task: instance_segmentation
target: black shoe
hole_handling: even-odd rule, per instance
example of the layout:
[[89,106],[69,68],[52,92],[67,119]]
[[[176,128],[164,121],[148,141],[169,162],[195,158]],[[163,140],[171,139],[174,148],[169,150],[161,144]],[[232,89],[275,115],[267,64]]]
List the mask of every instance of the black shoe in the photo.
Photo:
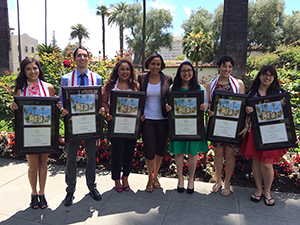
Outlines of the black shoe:
[[31,200],[30,207],[33,209],[37,209],[39,207],[38,196],[39,195],[31,195]]
[[97,189],[92,189],[94,190],[90,190],[90,192],[89,192],[94,200],[98,201],[102,199],[102,197],[100,193],[99,193]]
[[48,204],[47,206],[47,202],[44,195],[40,195],[38,196],[39,198],[39,206],[42,210],[43,209],[47,208]]
[[69,192],[69,194],[68,192],[63,202],[65,206],[71,206],[73,202],[74,196],[73,195],[74,193],[73,192]]
[[194,192],[194,188],[192,189],[187,188],[187,194],[192,194]]
[[182,193],[184,192],[184,187],[180,188],[181,187],[177,187],[177,192]]

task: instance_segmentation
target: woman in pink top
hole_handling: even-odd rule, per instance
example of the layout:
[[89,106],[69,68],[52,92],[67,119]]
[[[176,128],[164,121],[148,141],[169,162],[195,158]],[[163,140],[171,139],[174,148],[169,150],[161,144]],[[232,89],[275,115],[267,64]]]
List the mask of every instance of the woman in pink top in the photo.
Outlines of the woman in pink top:
[[[45,82],[44,74],[40,67],[39,62],[35,59],[26,57],[21,63],[21,70],[16,80],[16,87],[14,92],[14,96],[28,96],[47,97],[54,96],[55,94],[53,85]],[[32,190],[30,207],[34,209],[40,208],[44,209],[48,206],[44,194],[46,180],[47,174],[47,165],[48,153],[44,154],[27,154],[26,157],[29,165],[28,174],[28,178]],[[11,110],[17,110],[18,108],[17,104],[14,101],[11,106]],[[39,191],[37,191],[37,183],[39,180]]]

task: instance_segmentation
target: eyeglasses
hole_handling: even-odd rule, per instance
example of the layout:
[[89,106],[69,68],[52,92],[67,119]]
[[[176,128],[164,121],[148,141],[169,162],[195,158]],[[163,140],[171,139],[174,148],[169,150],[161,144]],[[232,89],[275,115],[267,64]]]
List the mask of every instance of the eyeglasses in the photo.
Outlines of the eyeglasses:
[[191,69],[187,69],[189,70],[181,70],[180,73],[183,74],[188,73],[192,73],[194,71]]
[[272,74],[262,74],[260,75],[264,78],[271,77],[269,78],[274,78],[274,75]]

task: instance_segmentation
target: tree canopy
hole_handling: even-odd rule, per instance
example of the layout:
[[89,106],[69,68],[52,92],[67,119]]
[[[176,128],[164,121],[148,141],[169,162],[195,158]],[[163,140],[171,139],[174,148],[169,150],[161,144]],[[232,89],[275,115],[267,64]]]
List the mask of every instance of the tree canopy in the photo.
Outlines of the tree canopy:
[[71,39],[75,39],[78,38],[79,40],[79,45],[82,46],[82,39],[84,38],[89,39],[89,35],[90,35],[87,29],[88,28],[85,28],[82,24],[78,24],[74,26],[71,26],[71,30],[72,30],[70,34],[71,38]]
[[182,47],[183,45],[183,52],[186,54],[187,58],[196,63],[196,77],[198,74],[198,62],[204,59],[209,55],[213,48],[213,42],[211,38],[210,37],[208,32],[204,32],[202,28],[199,26],[195,28],[194,28],[192,32],[188,33],[187,32],[183,38]]
[[[147,56],[154,52],[157,52],[161,47],[165,47],[172,48],[173,38],[172,34],[168,31],[172,26],[172,17],[170,11],[163,9],[153,9],[148,10],[146,16],[146,25],[145,55]],[[134,55],[134,63],[141,63],[142,55],[142,43],[143,19],[142,8],[140,4],[132,4],[128,6],[126,12],[125,27],[130,30],[130,35],[125,38],[129,48],[130,46]]]
[[103,59],[105,59],[105,16],[109,16],[108,8],[104,5],[100,5],[102,6],[97,6],[96,9],[96,15],[101,16],[102,22],[102,41],[103,53],[102,51],[103,55]]
[[[290,15],[285,15],[284,10],[285,4],[283,0],[258,0],[256,1],[252,0],[248,2],[247,48],[250,49],[254,47],[259,47],[266,50],[272,51],[282,44],[289,44],[300,39],[300,18],[299,11],[295,11]],[[221,4],[215,9],[213,14],[200,7],[196,10],[192,11],[190,18],[183,23],[182,27],[186,33],[191,32],[192,28],[200,25],[204,31],[208,30],[214,42],[214,50],[210,56],[205,61],[212,61],[218,57],[220,48],[221,33],[223,20],[223,10],[224,4]]]
[[123,34],[125,21],[125,17],[127,10],[128,6],[126,3],[122,2],[119,3],[113,4],[110,5],[110,7],[108,21],[108,23],[109,25],[116,24],[119,26],[120,47],[121,55],[123,51],[123,45],[124,39]]

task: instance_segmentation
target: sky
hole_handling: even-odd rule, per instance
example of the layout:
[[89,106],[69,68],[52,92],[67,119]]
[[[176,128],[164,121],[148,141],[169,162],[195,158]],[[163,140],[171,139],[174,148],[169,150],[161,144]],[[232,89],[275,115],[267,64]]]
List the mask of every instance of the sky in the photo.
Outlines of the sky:
[[[103,4],[107,6],[117,3],[126,2],[127,4],[138,3],[142,4],[143,0],[47,0],[47,44],[49,45],[53,38],[53,32],[55,32],[55,38],[59,47],[63,49],[69,44],[73,44],[79,40],[77,39],[70,40],[71,26],[79,23],[86,27],[90,35],[90,39],[83,39],[83,45],[89,49],[94,56],[99,56],[99,51],[102,51],[102,26],[101,17],[96,15],[96,7]],[[173,28],[169,31],[175,36],[180,36],[184,34],[181,25],[184,21],[188,20],[191,10],[196,10],[200,6],[213,13],[215,8],[225,0],[189,0],[185,1],[179,0],[147,0],[147,9],[152,7],[170,10],[173,20]],[[26,33],[31,37],[37,39],[39,44],[45,43],[45,18],[44,14],[45,8],[45,1],[41,0],[19,0],[20,18],[20,34]],[[115,25],[107,26],[107,17],[105,21],[106,27],[106,54],[109,58],[113,58],[116,52],[119,48],[119,33],[118,29]],[[10,27],[14,28],[13,34],[18,35],[17,10],[17,0],[8,0],[9,20]],[[292,14],[292,10],[300,10],[300,0],[285,0],[285,13],[289,15]],[[126,29],[124,35],[129,33]],[[123,44],[126,48],[126,43]]]

